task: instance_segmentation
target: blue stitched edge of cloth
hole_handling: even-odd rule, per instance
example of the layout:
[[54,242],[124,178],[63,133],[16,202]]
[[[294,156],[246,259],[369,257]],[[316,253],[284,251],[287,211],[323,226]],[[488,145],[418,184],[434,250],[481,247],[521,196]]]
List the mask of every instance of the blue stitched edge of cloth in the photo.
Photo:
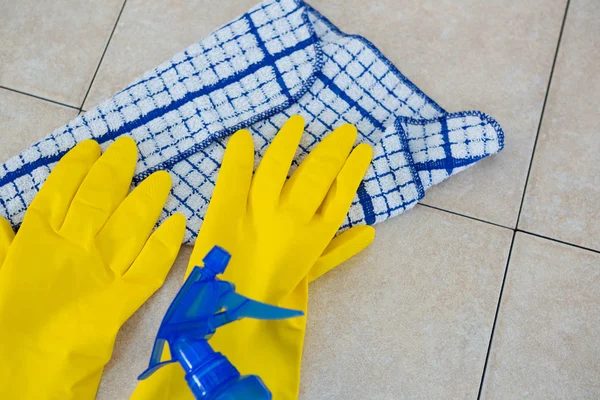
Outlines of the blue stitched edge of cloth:
[[28,206],[58,160],[79,141],[94,138],[105,148],[119,136],[129,135],[137,142],[140,153],[134,180],[136,184],[156,170],[166,169],[173,177],[173,189],[161,216],[161,221],[176,212],[182,212],[187,220],[186,243],[193,243],[209,203],[228,137],[239,128],[246,128],[252,133],[258,160],[289,115],[302,114],[307,124],[293,168],[297,165],[324,135],[345,122],[357,125],[360,141],[374,146],[374,158],[341,229],[360,224],[375,224],[410,209],[421,199],[428,188],[503,148],[504,134],[498,122],[479,111],[448,113],[412,83],[365,38],[343,33],[317,11],[301,0],[267,0],[142,76],[111,98],[65,125],[0,166],[0,214],[18,228]]

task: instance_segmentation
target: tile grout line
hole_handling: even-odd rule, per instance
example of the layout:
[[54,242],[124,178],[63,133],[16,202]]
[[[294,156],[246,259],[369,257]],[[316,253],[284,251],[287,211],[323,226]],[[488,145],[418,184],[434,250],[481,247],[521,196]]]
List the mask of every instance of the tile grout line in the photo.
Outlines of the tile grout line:
[[564,241],[539,234],[525,230],[519,229],[514,230],[518,233],[522,233],[539,238],[565,245],[583,250],[589,251],[591,252],[600,254],[600,250],[594,249]]
[[512,231],[514,230],[514,228],[490,221],[471,216],[457,212],[442,208],[427,204],[419,202],[418,201],[417,205],[433,209],[454,215],[466,218],[472,220],[487,224],[498,227],[508,229]]
[[507,259],[504,272],[498,300],[491,331],[482,374],[478,391],[477,399],[480,400],[482,392],[485,376],[490,354],[496,326],[499,314],[500,306],[503,293],[508,274],[509,266],[511,260],[512,252],[516,236],[517,231],[514,229],[512,236]]
[[518,229],[521,216],[526,195],[527,188],[529,181],[534,160],[534,158],[542,125],[544,118],[545,111],[549,95],[554,72],[564,29],[566,22],[570,1],[571,0],[567,0],[567,2],[560,30],[554,57],[551,69],[546,92],[544,99],[539,122],[533,147],[529,165],[522,197],[516,223],[515,229]]
[[30,93],[4,86],[0,86],[0,89],[2,89],[23,95],[38,99],[39,100],[45,101],[53,104],[62,106],[76,110],[80,111],[80,108],[76,106],[71,105],[50,99]]
[[81,106],[77,108],[80,112],[82,111],[88,96],[90,92],[96,77],[98,73],[109,46],[118,24],[127,2],[127,0],[124,0],[112,30],[110,34],[105,47],[98,64],[90,83],[87,91],[81,103]]
[[485,359],[479,387],[477,398],[479,400],[481,399],[484,384],[495,331],[497,324],[501,303],[510,265],[515,239],[518,232],[529,233],[518,228],[531,172],[536,149],[543,121],[548,98],[550,91],[557,59],[570,5],[570,0],[567,0],[555,51],[542,108],[533,147],[520,206],[515,227],[513,231],[503,278],[496,309]]
[[489,225],[505,229],[510,230],[517,233],[522,233],[537,237],[545,240],[557,243],[587,251],[600,254],[600,250],[592,248],[587,247],[555,238],[547,236],[530,231],[518,228],[514,228],[490,221],[446,209],[439,207],[434,206],[419,202],[417,205],[453,215],[475,221]]

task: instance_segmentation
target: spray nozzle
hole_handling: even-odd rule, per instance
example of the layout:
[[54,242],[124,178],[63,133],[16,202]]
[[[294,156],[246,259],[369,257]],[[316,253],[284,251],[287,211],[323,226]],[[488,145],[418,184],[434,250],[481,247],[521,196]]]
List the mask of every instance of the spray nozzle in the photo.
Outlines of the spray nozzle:
[[[217,399],[221,396],[212,397],[211,393],[223,393],[226,386],[231,390],[241,394],[236,399],[252,398],[270,398],[270,394],[259,378],[254,376],[241,377],[237,370],[222,354],[214,352],[207,341],[219,327],[245,317],[264,320],[284,319],[304,315],[301,311],[280,308],[252,300],[235,292],[235,286],[229,282],[220,280],[215,276],[224,272],[232,255],[216,245],[203,259],[204,268],[195,267],[169,307],[163,319],[156,337],[148,368],[137,378],[141,380],[146,379],[161,367],[178,361],[186,372],[186,380],[197,399]],[[171,360],[161,361],[165,345],[168,343],[172,356]],[[243,397],[245,392],[251,397]],[[260,395],[263,388],[266,392]],[[269,397],[264,394],[269,393]]]

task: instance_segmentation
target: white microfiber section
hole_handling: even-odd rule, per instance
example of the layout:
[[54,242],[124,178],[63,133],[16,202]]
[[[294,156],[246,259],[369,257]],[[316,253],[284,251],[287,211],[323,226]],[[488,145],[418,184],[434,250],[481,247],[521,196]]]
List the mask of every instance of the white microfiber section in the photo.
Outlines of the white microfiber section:
[[415,168],[418,172],[421,181],[425,190],[449,177],[465,169],[481,159],[496,153],[504,147],[504,138],[502,130],[497,122],[489,116],[483,113],[475,111],[447,114],[440,118],[429,120],[399,119],[400,128],[406,137]]

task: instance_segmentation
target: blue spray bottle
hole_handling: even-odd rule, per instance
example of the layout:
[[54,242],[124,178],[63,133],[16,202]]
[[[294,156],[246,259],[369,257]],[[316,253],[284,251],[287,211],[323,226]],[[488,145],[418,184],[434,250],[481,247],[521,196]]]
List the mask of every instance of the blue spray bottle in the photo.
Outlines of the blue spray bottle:
[[[235,286],[229,282],[220,280],[215,276],[224,272],[231,257],[229,253],[216,245],[203,259],[204,268],[195,267],[169,307],[163,319],[155,341],[148,368],[137,379],[142,380],[147,378],[164,365],[179,362],[186,374],[185,379],[196,399],[203,400],[266,400],[272,398],[271,394],[260,378],[254,375],[242,376],[226,357],[214,351],[207,341],[219,327],[245,317],[266,320],[284,319],[304,315],[301,311],[280,308],[249,299],[235,292]],[[161,362],[164,347],[167,342],[172,356],[171,360]]]

